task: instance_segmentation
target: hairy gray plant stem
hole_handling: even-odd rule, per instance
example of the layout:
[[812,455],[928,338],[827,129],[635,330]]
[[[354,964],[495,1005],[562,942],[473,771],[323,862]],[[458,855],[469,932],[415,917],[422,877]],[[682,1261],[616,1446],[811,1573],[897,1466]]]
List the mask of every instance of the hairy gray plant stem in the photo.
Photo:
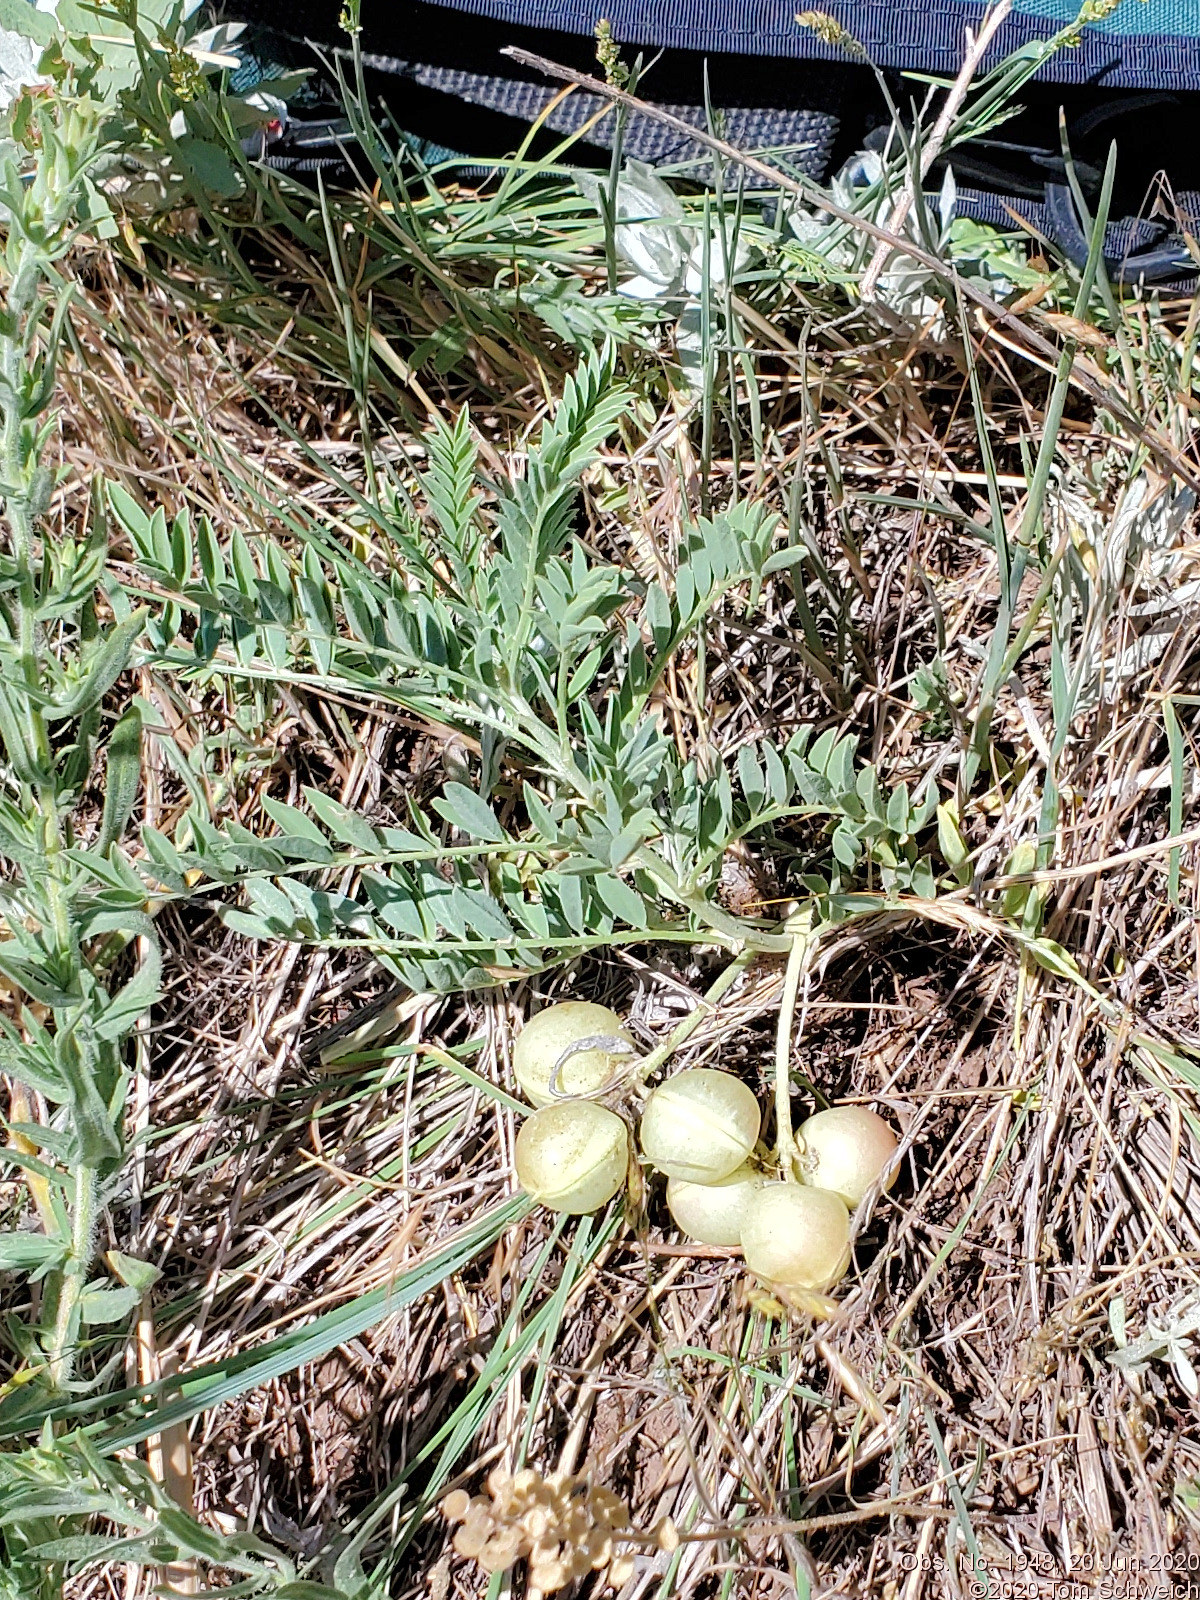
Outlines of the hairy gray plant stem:
[[[29,313],[36,303],[41,264],[29,239],[22,241],[19,263],[4,301],[10,326],[0,339],[0,373],[3,383],[0,407],[4,414],[0,448],[5,484],[10,490],[4,507],[12,535],[17,574],[18,641],[22,675],[26,688],[36,691],[38,678],[35,627],[36,601],[36,576],[34,566],[34,521],[31,502],[32,473],[27,470],[22,447],[23,420],[20,403]],[[49,746],[44,723],[32,694],[26,698],[27,730],[30,742],[29,754],[40,767],[48,766]]]
[[72,1240],[71,1254],[60,1273],[54,1323],[48,1353],[49,1376],[52,1387],[60,1392],[65,1389],[72,1373],[78,1309],[94,1250],[98,1176],[94,1168],[81,1164],[73,1171]]
[[28,238],[22,241],[18,265],[4,299],[9,328],[0,338],[0,409],[3,413],[3,426],[0,430],[0,469],[9,492],[5,501],[5,513],[11,532],[17,571],[17,612],[19,655],[24,684],[31,692],[25,698],[29,758],[46,780],[34,784],[39,812],[43,819],[45,851],[51,869],[43,883],[50,905],[56,943],[63,952],[70,950],[70,934],[60,875],[62,840],[56,788],[50,775],[52,765],[48,730],[37,700],[39,673],[36,632],[37,584],[34,555],[36,509],[33,501],[38,462],[26,462],[21,431],[25,424],[20,399],[26,369],[26,352],[31,335],[30,318],[37,305],[37,296],[45,261]]
[[[48,731],[36,697],[39,675],[36,632],[37,578],[34,561],[35,513],[33,488],[38,462],[26,463],[22,446],[23,419],[19,402],[29,330],[28,319],[35,308],[42,263],[30,241],[23,242],[21,260],[5,300],[11,328],[0,340],[0,372],[4,376],[0,409],[3,413],[0,453],[5,484],[15,491],[6,497],[5,512],[11,531],[18,578],[17,599],[19,656],[24,683],[31,692],[25,700],[29,754],[38,773],[50,774],[52,764]],[[52,913],[55,938],[61,951],[70,950],[70,934],[60,875],[62,840],[56,787],[51,779],[34,784],[38,807],[44,826],[44,846],[50,870],[43,882]]]
[[[71,1251],[58,1274],[54,1322],[48,1350],[48,1374],[53,1390],[65,1390],[71,1376],[77,1328],[77,1311],[95,1249],[95,1216],[98,1182],[97,1170],[84,1162],[72,1168]],[[39,805],[46,820],[45,850],[48,868],[43,884],[59,953],[69,958],[72,944],[62,873],[62,840],[57,795],[52,784],[38,786]],[[33,709],[43,735],[45,730],[40,714]]]

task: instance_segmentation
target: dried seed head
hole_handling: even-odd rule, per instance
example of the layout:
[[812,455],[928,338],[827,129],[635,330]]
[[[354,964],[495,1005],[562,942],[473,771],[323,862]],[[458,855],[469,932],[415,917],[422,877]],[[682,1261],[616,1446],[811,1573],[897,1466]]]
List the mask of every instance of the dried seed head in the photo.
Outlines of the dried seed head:
[[522,1557],[529,1559],[528,1587],[547,1595],[594,1570],[608,1583],[615,1563],[619,1584],[627,1581],[633,1565],[614,1553],[613,1532],[629,1526],[628,1506],[610,1489],[592,1485],[586,1476],[558,1473],[545,1476],[528,1467],[512,1474],[498,1467],[487,1478],[488,1495],[470,1499],[460,1490],[446,1497],[442,1507],[448,1518],[460,1524],[453,1542],[456,1550],[492,1573],[506,1570]]
[[625,1553],[615,1556],[607,1573],[607,1582],[612,1588],[617,1589],[623,1588],[633,1577],[635,1570],[635,1563],[632,1555]]
[[612,1559],[613,1549],[611,1535],[596,1527],[586,1538],[583,1547],[594,1570],[598,1570],[608,1565]]
[[611,1490],[598,1485],[592,1492],[592,1502],[597,1519],[607,1527],[628,1525],[629,1512],[625,1502]]
[[523,1515],[522,1521],[527,1533],[532,1540],[538,1541],[547,1533],[553,1524],[549,1511],[544,1506],[536,1506]]
[[480,1549],[477,1556],[480,1565],[490,1572],[506,1571],[523,1552],[526,1542],[518,1528],[506,1527],[497,1531]]
[[585,1548],[577,1546],[570,1552],[570,1567],[571,1575],[576,1578],[583,1577],[591,1571],[592,1565]]
[[566,1566],[560,1558],[531,1566],[529,1576],[531,1585],[545,1593],[552,1593],[566,1584],[570,1575]]
[[443,1500],[440,1508],[444,1517],[451,1522],[462,1522],[466,1516],[471,1503],[471,1497],[463,1490],[459,1489],[451,1492]]
[[477,1558],[487,1541],[491,1531],[490,1527],[467,1521],[456,1533],[452,1542],[457,1553],[468,1559]]
[[664,1516],[656,1525],[653,1531],[653,1535],[658,1548],[667,1553],[672,1553],[679,1548],[680,1540],[679,1531],[670,1516]]
[[580,1544],[585,1541],[592,1526],[592,1520],[586,1507],[574,1507],[565,1521],[566,1537],[567,1542],[574,1544]]

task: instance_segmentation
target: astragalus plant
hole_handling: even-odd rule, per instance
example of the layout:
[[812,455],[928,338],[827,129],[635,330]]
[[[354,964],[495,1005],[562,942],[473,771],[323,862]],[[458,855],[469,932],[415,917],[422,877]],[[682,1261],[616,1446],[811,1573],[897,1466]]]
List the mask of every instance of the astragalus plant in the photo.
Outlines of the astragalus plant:
[[[354,700],[392,702],[470,739],[480,754],[475,783],[448,780],[428,812],[411,803],[406,827],[377,826],[310,788],[304,809],[264,800],[277,831],[257,836],[192,815],[185,848],[148,831],[147,855],[160,884],[182,893],[189,872],[245,890],[246,906],[222,900],[224,919],[241,934],[367,947],[409,987],[440,990],[488,986],[606,945],[666,940],[785,952],[793,938],[760,920],[731,917],[717,893],[728,848],[787,819],[812,818],[829,833],[809,886],[831,916],[868,862],[884,887],[934,892],[934,871],[914,841],[933,816],[935,798],[884,791],[849,739],[801,728],[785,741],[743,747],[734,765],[681,751],[660,717],[661,686],[677,661],[694,658],[719,607],[751,605],[766,576],[800,557],[780,541],[780,519],[757,502],[743,502],[686,527],[670,582],[649,581],[594,556],[576,530],[581,481],[630,405],[607,354],[586,358],[530,445],[523,478],[487,475],[465,410],[425,435],[428,465],[416,485],[430,512],[419,519],[403,485],[385,486],[369,513],[386,534],[389,562],[366,562],[313,527],[292,551],[269,535],[235,539],[227,562],[210,536],[197,540],[197,572],[176,562],[165,523],[153,527],[124,494],[113,497],[157,603],[158,662],[249,685],[308,682]],[[321,876],[346,865],[357,869],[354,892],[330,893]]]

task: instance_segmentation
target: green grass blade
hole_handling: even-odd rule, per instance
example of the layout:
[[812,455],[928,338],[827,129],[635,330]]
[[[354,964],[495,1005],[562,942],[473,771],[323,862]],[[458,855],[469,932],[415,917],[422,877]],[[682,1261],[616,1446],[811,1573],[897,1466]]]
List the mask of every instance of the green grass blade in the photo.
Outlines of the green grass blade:
[[499,1205],[425,1261],[390,1283],[318,1317],[302,1328],[273,1339],[263,1345],[159,1383],[107,1396],[0,1418],[0,1439],[30,1433],[48,1418],[84,1417],[100,1408],[140,1401],[149,1393],[157,1400],[177,1391],[178,1397],[150,1407],[131,1405],[126,1420],[100,1432],[94,1443],[106,1454],[131,1448],[150,1436],[313,1361],[414,1302],[488,1248],[528,1210],[529,1203],[525,1195],[516,1195]]

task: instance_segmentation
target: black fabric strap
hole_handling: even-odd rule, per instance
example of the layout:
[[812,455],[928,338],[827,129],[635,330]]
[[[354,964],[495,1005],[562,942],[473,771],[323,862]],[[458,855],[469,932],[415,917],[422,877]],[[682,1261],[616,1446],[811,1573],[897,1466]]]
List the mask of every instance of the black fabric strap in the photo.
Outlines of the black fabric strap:
[[[422,86],[529,124],[541,118],[545,127],[562,134],[577,133],[605,109],[606,102],[592,94],[574,92],[556,101],[556,88],[514,78],[481,74],[367,52],[364,56],[366,66],[411,80]],[[832,115],[820,111],[722,107],[723,136],[741,149],[786,151],[789,163],[813,177],[821,176],[829,160],[838,123]],[[685,165],[694,169],[689,175],[703,179],[711,161],[703,147],[646,116],[633,112],[627,117],[622,137],[624,155],[655,165]],[[588,143],[603,150],[611,148],[616,120],[610,111],[583,135]],[[703,107],[671,104],[664,109],[701,130],[707,125]]]

